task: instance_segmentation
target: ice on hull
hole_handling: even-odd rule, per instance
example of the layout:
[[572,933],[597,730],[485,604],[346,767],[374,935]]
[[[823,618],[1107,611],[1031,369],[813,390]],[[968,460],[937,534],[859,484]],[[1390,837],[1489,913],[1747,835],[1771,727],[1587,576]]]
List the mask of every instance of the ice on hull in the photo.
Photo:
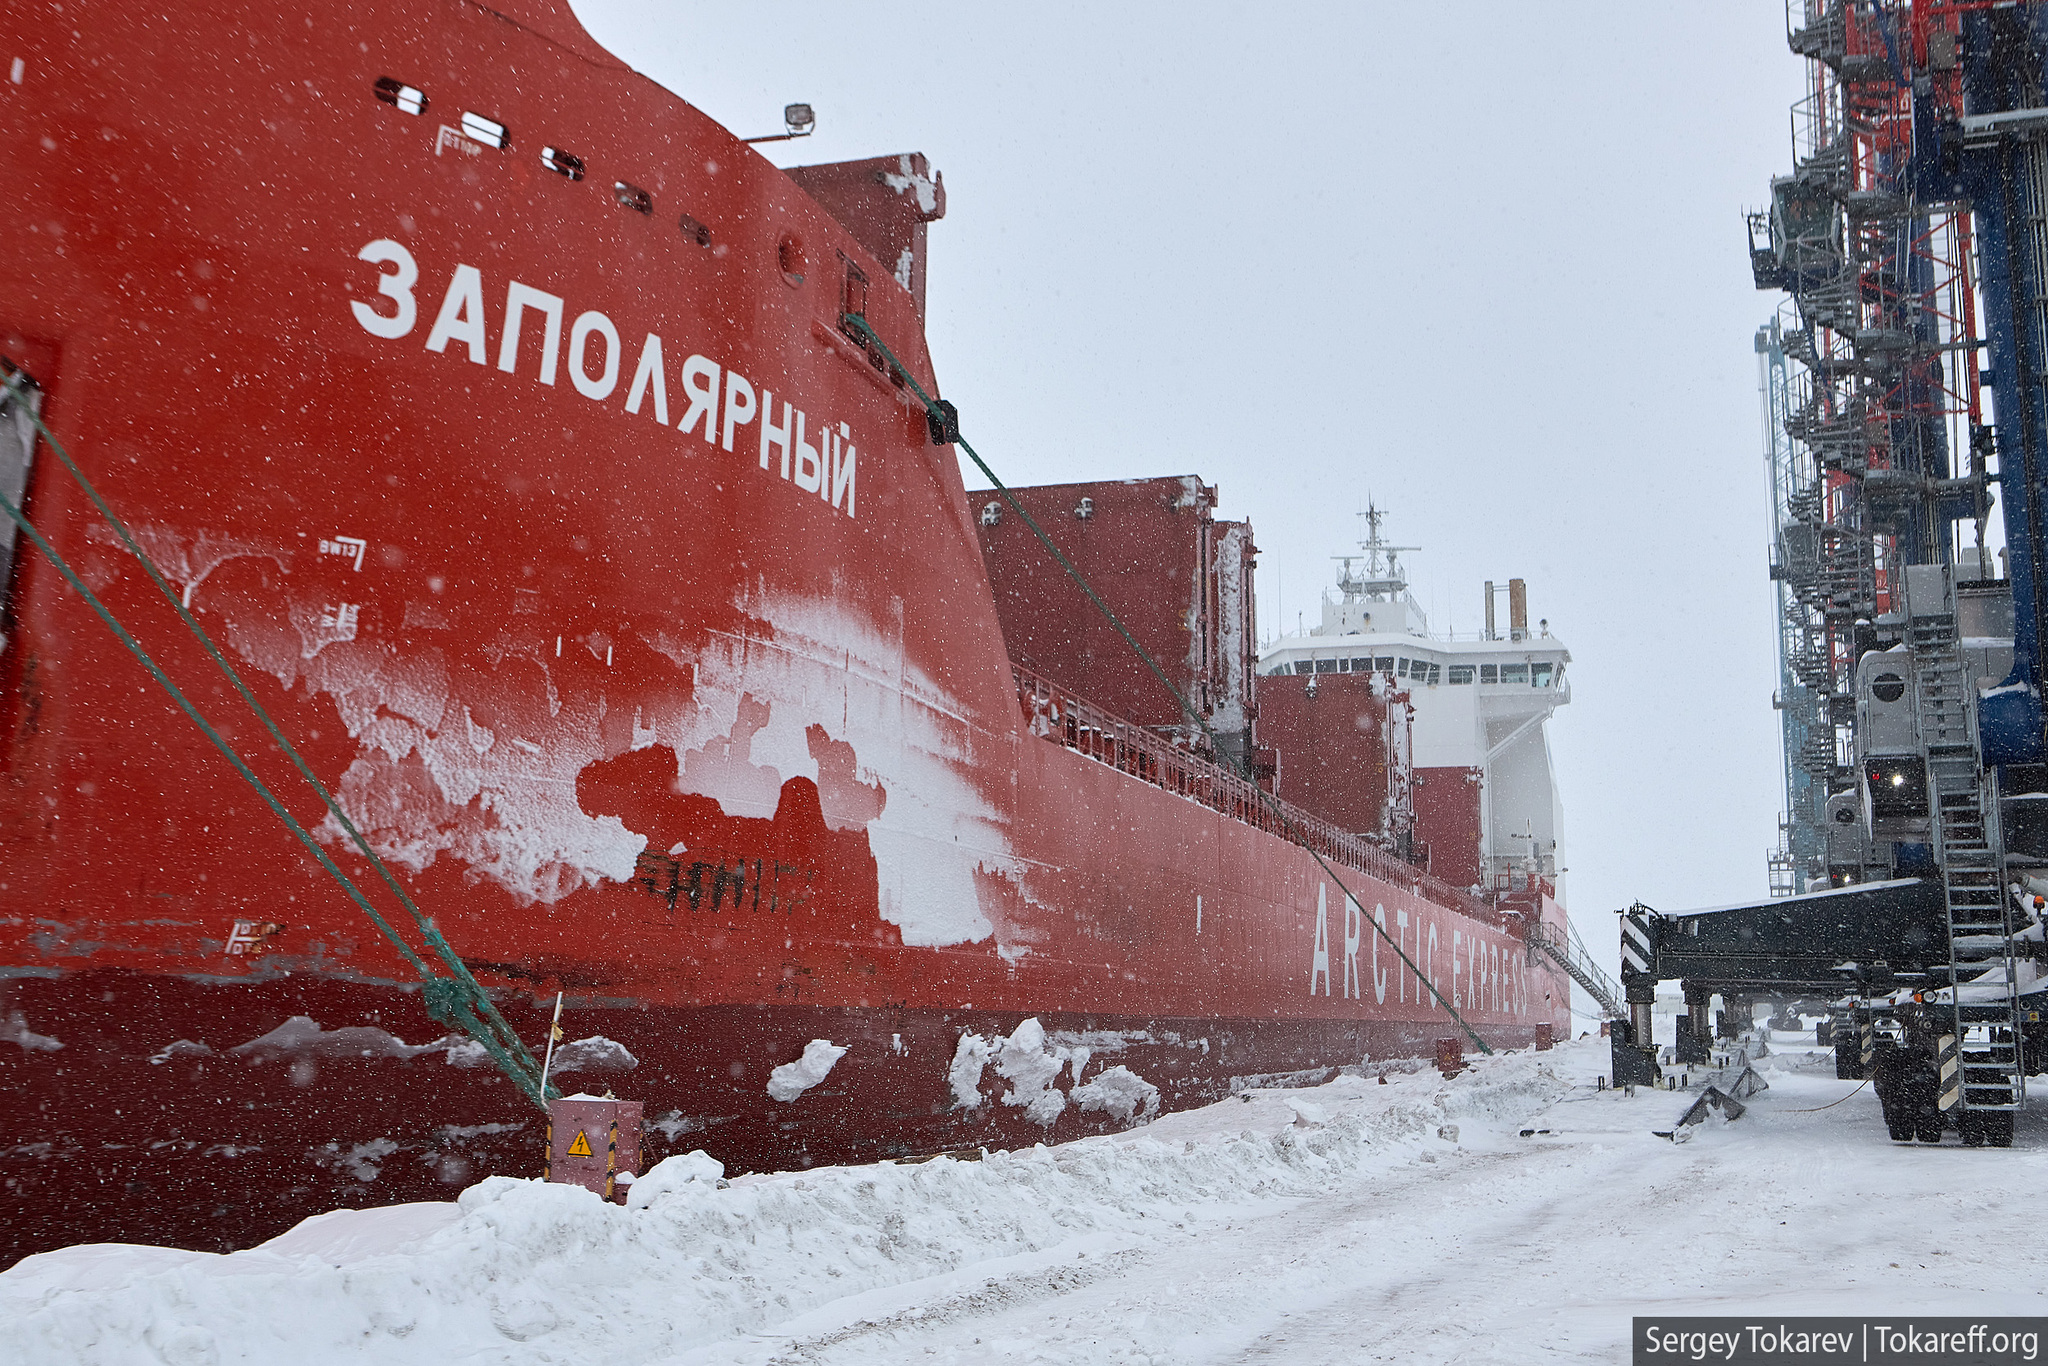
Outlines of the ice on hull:
[[[487,1174],[538,1175],[542,1126],[506,1080],[451,1040],[426,1038],[415,995],[388,988],[293,978],[258,984],[203,984],[105,970],[15,984],[25,1015],[66,1047],[0,1058],[10,1085],[49,1104],[33,1141],[0,1149],[0,1178],[14,1207],[0,1261],[79,1242],[143,1242],[215,1252],[254,1245],[318,1211],[442,1199]],[[970,1147],[1009,1148],[1115,1131],[1282,1076],[1310,1085],[1366,1058],[1404,1057],[1427,1049],[1439,1028],[1424,1021],[1334,1022],[1133,1017],[1092,1014],[734,1005],[678,1008],[594,1007],[575,1012],[572,1030],[589,1058],[561,1077],[565,1088],[628,1093],[645,1102],[644,1161],[706,1148],[736,1174],[859,1162]],[[1049,1076],[989,1065],[965,1083],[980,1103],[962,1105],[953,1067],[962,1037],[1009,1040],[1031,1021]],[[826,1037],[847,1050],[825,1076],[786,1102],[769,1094],[770,1077]],[[270,1030],[264,1048],[222,1033],[246,1020],[293,1020],[324,1026],[351,1019],[389,1024]],[[543,1035],[551,1002],[504,1001],[506,1016],[530,1038]],[[1526,1045],[1533,1029],[1495,1031],[1496,1047]]]

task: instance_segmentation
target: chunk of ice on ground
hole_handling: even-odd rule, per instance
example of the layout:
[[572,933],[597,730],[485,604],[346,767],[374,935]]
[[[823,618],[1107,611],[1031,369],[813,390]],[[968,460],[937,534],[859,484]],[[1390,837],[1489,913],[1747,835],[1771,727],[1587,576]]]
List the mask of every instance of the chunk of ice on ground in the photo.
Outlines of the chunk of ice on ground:
[[689,1153],[670,1157],[657,1164],[644,1175],[632,1182],[627,1201],[628,1209],[645,1209],[660,1199],[688,1186],[699,1185],[717,1186],[724,1174],[724,1165],[700,1149]]

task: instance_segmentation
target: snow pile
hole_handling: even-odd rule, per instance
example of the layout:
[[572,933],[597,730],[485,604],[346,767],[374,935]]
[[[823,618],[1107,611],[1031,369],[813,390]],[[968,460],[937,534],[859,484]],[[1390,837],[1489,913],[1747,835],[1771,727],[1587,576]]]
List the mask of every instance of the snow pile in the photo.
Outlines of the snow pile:
[[628,1209],[644,1209],[692,1184],[701,1183],[720,1188],[728,1184],[723,1179],[724,1165],[701,1150],[663,1160],[645,1175],[632,1182],[627,1201]]
[[780,1065],[772,1070],[766,1089],[771,1098],[784,1103],[794,1101],[806,1091],[822,1082],[846,1051],[846,1047],[833,1044],[829,1039],[813,1039],[807,1044],[803,1054],[797,1061]]
[[[266,1250],[283,1258],[311,1257],[339,1265],[406,1250],[422,1238],[460,1219],[460,1207],[453,1202],[425,1202],[388,1207],[372,1211],[338,1210],[310,1218],[264,1245]],[[185,1257],[204,1254],[180,1253]]]
[[[1288,1096],[1287,1101],[1294,1114],[1294,1124],[1301,1127],[1314,1127],[1327,1123],[1329,1116],[1326,1107],[1295,1096]],[[1451,1132],[1455,1133],[1454,1125]]]
[[[864,1299],[939,1277],[970,1292],[1027,1260],[1047,1261],[1142,1245],[1183,1221],[1325,1195],[1362,1176],[1434,1160],[1445,1118],[1522,1120],[1569,1090],[1546,1054],[1487,1058],[1453,1084],[1424,1075],[1390,1087],[1348,1076],[1316,1090],[1313,1111],[1286,1093],[1255,1093],[1163,1118],[1139,1131],[961,1161],[873,1165],[722,1180],[719,1164],[700,1153],[663,1162],[639,1179],[623,1208],[578,1187],[493,1176],[453,1202],[323,1215],[256,1249],[225,1256],[116,1245],[90,1245],[29,1258],[0,1276],[0,1317],[22,1365],[242,1361],[441,1363],[453,1360],[580,1362],[660,1359],[808,1317],[858,1314]],[[1027,1107],[1049,1091],[1054,1052],[1025,1028],[990,1047]],[[1077,1089],[1082,1101],[1145,1109],[1148,1086],[1116,1067]],[[1297,1121],[1309,1112],[1328,1116],[1309,1128]]]

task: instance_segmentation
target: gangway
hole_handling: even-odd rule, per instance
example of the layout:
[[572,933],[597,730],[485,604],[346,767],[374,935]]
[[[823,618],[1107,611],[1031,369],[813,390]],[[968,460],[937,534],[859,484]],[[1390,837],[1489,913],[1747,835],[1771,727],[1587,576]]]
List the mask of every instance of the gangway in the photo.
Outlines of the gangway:
[[1540,920],[1530,926],[1527,942],[1531,951],[1542,952],[1554,962],[1598,1003],[1607,1018],[1616,1019],[1626,1015],[1621,1000],[1621,989],[1600,967],[1587,949],[1574,926],[1567,925],[1567,935],[1561,936]]

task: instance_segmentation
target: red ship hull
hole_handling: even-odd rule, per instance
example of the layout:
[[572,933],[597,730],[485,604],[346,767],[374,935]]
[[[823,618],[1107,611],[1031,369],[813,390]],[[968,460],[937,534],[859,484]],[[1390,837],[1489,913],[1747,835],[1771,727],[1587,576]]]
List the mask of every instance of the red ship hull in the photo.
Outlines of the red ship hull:
[[[1237,1078],[1409,1053],[1453,1027],[1367,922],[1375,916],[1493,1046],[1567,1026],[1568,986],[1533,963],[1500,918],[1433,903],[1387,866],[1341,870],[1358,910],[1309,855],[1276,835],[1033,733],[1010,672],[963,485],[917,408],[836,325],[850,300],[930,389],[916,300],[815,201],[710,120],[601,53],[565,15],[426,0],[311,15],[223,3],[160,14],[129,4],[29,4],[4,110],[0,348],[42,386],[44,418],[526,1038],[544,1035],[537,1004],[567,993],[569,1035],[612,1039],[650,1116],[649,1159],[698,1145],[747,1169],[1059,1137],[1133,1118],[986,1086],[973,1104],[953,1082],[964,1034],[993,1039],[1036,1017],[1066,1051],[1059,1094],[1121,1064],[1174,1105],[1213,1098]],[[16,556],[0,690],[0,1071],[23,1117],[1,1154],[10,1256],[93,1238],[243,1246],[321,1207],[411,1199],[538,1162],[536,1112],[496,1073],[415,1048],[437,1035],[403,962],[45,562]],[[364,868],[57,462],[39,452],[28,476],[28,515],[346,868]],[[764,1087],[814,1037],[848,1048],[825,1081],[785,1102]],[[297,1016],[359,1034],[243,1048]],[[423,114],[377,98],[379,79],[426,93]],[[541,148],[574,154],[581,179],[552,172]]]

